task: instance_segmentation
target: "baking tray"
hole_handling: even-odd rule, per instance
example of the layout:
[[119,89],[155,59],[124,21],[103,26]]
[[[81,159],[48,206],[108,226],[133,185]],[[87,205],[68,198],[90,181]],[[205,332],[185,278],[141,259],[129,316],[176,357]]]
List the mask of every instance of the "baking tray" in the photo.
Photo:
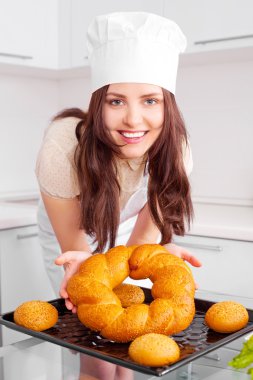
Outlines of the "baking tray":
[[[112,342],[102,337],[95,332],[90,330],[80,323],[76,315],[66,309],[65,304],[63,299],[48,301],[57,308],[59,313],[59,317],[58,321],[54,327],[42,332],[38,332],[16,325],[13,318],[13,312],[6,313],[0,316],[0,323],[10,328],[30,335],[88,355],[93,356],[130,369],[155,376],[162,376],[228,343],[253,330],[253,310],[248,310],[250,318],[248,325],[235,333],[227,334],[216,333],[206,326],[204,320],[205,314],[208,309],[214,302],[199,299],[195,299],[196,313],[193,321],[189,327],[181,333],[173,335],[173,337],[180,347],[180,359],[174,364],[157,368],[140,365],[134,362],[129,358],[128,353],[129,342],[127,344]],[[150,289],[143,288],[145,295],[145,302],[149,304],[152,300]]]

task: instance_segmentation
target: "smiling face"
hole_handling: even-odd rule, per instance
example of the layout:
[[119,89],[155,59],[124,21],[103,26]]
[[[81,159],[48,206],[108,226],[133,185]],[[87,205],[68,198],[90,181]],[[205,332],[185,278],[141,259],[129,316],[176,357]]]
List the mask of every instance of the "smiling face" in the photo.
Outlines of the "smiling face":
[[103,107],[103,118],[105,126],[109,131],[112,138],[115,143],[120,146],[120,151],[123,158],[138,158],[143,156],[149,149],[157,139],[163,128],[164,116],[164,101],[162,88],[154,85],[134,83],[120,83],[118,84],[111,84],[108,88],[105,103]]

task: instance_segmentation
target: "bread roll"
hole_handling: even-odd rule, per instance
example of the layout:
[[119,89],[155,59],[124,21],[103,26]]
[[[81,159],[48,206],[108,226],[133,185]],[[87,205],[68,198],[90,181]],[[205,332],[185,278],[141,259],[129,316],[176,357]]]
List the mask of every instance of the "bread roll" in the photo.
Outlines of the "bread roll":
[[129,284],[122,284],[113,289],[114,292],[120,300],[121,302],[122,307],[127,307],[131,305],[144,303],[145,297],[143,290],[139,287],[135,285]]
[[222,333],[231,333],[239,330],[246,326],[248,322],[249,318],[248,312],[244,306],[237,302],[231,301],[224,301],[213,304],[206,313],[205,317],[205,321],[208,327],[217,332]]
[[54,326],[58,319],[58,312],[56,308],[48,302],[34,300],[36,301],[29,301],[22,304],[15,310],[14,315],[14,319],[15,323],[26,328],[37,331],[42,331],[50,328]]
[[158,367],[174,363],[180,358],[180,351],[179,347],[175,341],[171,338],[162,334],[150,333],[141,336],[137,338],[130,344],[129,349],[129,355],[132,360],[142,365],[150,366],[154,367]]

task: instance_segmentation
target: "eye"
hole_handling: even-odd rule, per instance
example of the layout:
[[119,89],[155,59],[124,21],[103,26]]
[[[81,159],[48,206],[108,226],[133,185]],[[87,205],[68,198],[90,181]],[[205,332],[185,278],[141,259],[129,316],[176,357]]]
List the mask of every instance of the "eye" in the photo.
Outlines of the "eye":
[[115,100],[110,100],[109,102],[111,105],[118,106],[123,104],[123,101],[118,99],[113,99]]
[[152,105],[157,103],[157,100],[152,98],[148,99],[146,99],[145,103],[146,101],[146,104]]

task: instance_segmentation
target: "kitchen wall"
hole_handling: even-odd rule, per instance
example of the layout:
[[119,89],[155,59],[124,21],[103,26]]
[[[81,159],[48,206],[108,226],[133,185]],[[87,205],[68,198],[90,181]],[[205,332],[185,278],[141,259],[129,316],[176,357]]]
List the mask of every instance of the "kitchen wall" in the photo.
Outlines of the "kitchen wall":
[[253,205],[253,157],[252,150],[253,128],[252,96],[253,80],[253,61],[232,62],[225,61],[219,64],[207,64],[182,67],[179,75],[177,96],[187,124],[191,140],[194,162],[194,168],[192,176],[193,195],[199,200],[209,200],[225,203]]
[[90,91],[90,78],[85,76],[79,76],[81,77],[67,79],[59,81],[58,85],[59,95],[59,105],[60,109],[68,107],[78,107],[83,109],[87,109],[89,102],[91,92]]
[[44,129],[48,123],[50,118],[59,109],[59,86],[58,81],[41,78],[37,78],[4,74],[0,74],[0,79],[0,198],[11,193],[30,192],[37,189],[37,185],[34,173],[34,169],[36,156],[43,134]]
[[[251,144],[253,139],[253,127],[252,98],[253,78],[252,61],[242,60],[236,61],[225,61],[218,63],[203,63],[181,64],[178,75],[177,92],[176,96],[186,122],[190,137],[194,161],[194,168],[191,178],[194,198],[199,201],[226,202],[234,204],[253,205],[253,161]],[[0,79],[0,197],[10,192],[23,192],[37,190],[37,185],[34,173],[34,166],[44,129],[48,124],[51,116],[62,108],[75,106],[83,108],[87,107],[90,95],[90,83],[89,78],[82,74],[74,78],[51,79],[1,74]]]

